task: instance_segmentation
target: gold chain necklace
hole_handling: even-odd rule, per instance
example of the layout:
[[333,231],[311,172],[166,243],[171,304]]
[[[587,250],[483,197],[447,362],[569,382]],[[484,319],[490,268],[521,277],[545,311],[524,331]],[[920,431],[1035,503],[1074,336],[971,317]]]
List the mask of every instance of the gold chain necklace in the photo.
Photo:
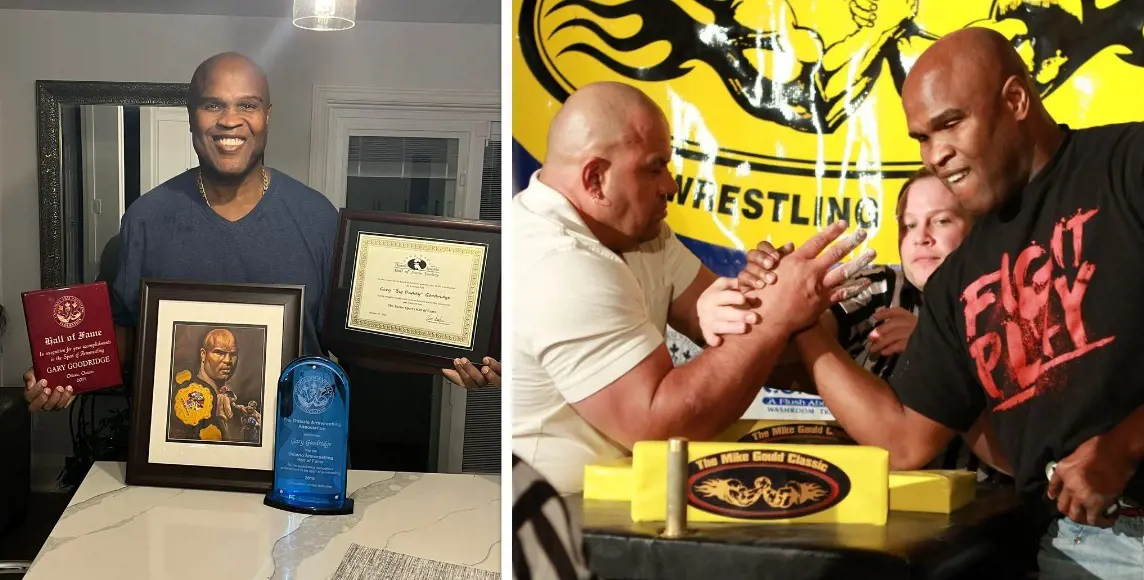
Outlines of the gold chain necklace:
[[[197,170],[197,183],[201,195],[208,206],[213,208],[206,193],[202,178],[201,169]],[[263,181],[262,193],[263,196],[268,189],[270,182],[270,175],[264,166],[262,169]]]

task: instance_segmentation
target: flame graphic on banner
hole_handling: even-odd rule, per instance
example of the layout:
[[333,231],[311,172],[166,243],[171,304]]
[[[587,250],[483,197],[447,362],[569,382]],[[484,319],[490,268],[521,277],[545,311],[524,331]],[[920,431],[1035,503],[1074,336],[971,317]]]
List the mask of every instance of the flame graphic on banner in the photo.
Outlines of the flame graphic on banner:
[[[561,49],[557,56],[572,53],[586,54],[621,76],[640,81],[670,81],[690,73],[698,62],[713,69],[737,104],[757,118],[806,132],[832,133],[862,104],[885,65],[899,90],[907,72],[898,44],[922,39],[932,41],[939,37],[920,28],[912,19],[917,15],[917,1],[884,2],[875,11],[863,11],[859,2],[852,2],[851,18],[858,28],[829,46],[815,29],[801,25],[789,3],[770,0],[693,0],[712,14],[711,21],[698,21],[677,2],[669,0],[627,0],[613,5],[591,0],[560,0],[542,15],[560,22],[547,37],[548,42],[564,30],[579,29],[590,31],[605,47],[618,54],[634,53],[663,42],[670,51],[656,63],[639,66],[626,64],[594,43],[579,40]],[[993,6],[991,19],[974,22],[970,26],[989,26],[1006,33],[1027,61],[1040,92],[1047,97],[1099,51],[1112,46],[1125,46],[1130,52],[1118,55],[1125,63],[1144,67],[1144,39],[1138,7],[1127,0],[1099,9],[1093,0],[1084,0],[1070,7],[1066,3],[1001,0]],[[622,37],[609,31],[610,22],[635,16],[641,21],[637,32]],[[775,12],[764,29],[742,22],[762,12]],[[773,70],[794,70],[794,78],[773,79]]]

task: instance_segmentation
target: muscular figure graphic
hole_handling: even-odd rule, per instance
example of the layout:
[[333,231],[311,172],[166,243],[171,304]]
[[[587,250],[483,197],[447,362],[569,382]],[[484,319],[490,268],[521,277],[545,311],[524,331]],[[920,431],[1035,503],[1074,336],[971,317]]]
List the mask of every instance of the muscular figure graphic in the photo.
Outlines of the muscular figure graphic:
[[[260,426],[260,416],[249,406],[235,405],[236,395],[226,384],[233,375],[238,362],[238,346],[235,336],[228,330],[219,328],[206,333],[200,352],[200,363],[198,373],[192,377],[190,370],[183,370],[175,376],[175,394],[170,422],[169,436],[174,439],[243,441],[244,423],[248,432],[252,426],[249,420],[254,419],[254,426]],[[234,415],[237,408],[239,416]]]
[[1044,98],[1063,85],[1080,67],[1102,51],[1111,47],[1122,47],[1115,51],[1120,59],[1130,65],[1144,67],[1144,36],[1141,29],[1144,5],[1128,0],[1114,0],[1099,3],[1095,0],[995,0],[989,18],[969,25],[994,29],[1008,38],[1031,72],[1037,90]]
[[[854,27],[839,40],[828,43],[821,33],[800,20],[791,1],[757,0],[628,0],[613,5],[591,0],[559,0],[543,13],[543,17],[566,18],[543,39],[557,44],[564,29],[587,29],[601,42],[575,42],[549,55],[554,58],[567,53],[586,54],[618,74],[640,81],[667,81],[685,76],[700,62],[714,71],[738,105],[754,117],[805,132],[831,134],[861,105],[883,70],[887,70],[899,92],[911,62],[938,38],[915,23],[919,0],[849,0],[849,15]],[[1117,47],[1117,56],[1129,65],[1144,66],[1144,35],[1140,29],[1144,7],[1128,0],[1112,0],[1098,4],[1096,0],[994,0],[990,15],[966,26],[991,28],[1009,38],[1032,72],[1037,90],[1044,98],[1064,84],[1081,66],[1106,48]],[[624,64],[630,54],[665,41],[671,51],[657,63],[640,67]],[[623,39],[607,31],[610,21],[634,15],[640,17],[640,29]],[[680,5],[696,4],[710,11],[711,18],[698,19]]]
[[879,73],[883,55],[901,38],[922,33],[911,22],[917,11],[917,0],[852,0],[849,6],[854,28],[841,39],[828,45],[817,30],[802,25],[789,2],[776,3],[771,0],[694,0],[711,11],[715,21],[709,25],[698,21],[672,0],[630,0],[617,5],[602,5],[590,0],[560,0],[551,13],[570,7],[583,8],[600,19],[613,19],[640,14],[642,21],[640,31],[624,39],[611,35],[593,18],[571,18],[557,27],[552,36],[566,28],[587,28],[614,50],[628,53],[667,39],[671,45],[671,53],[659,63],[648,67],[629,67],[589,43],[574,43],[560,53],[577,52],[590,55],[617,73],[639,80],[670,80],[691,72],[690,61],[701,61],[714,69],[736,102],[755,117],[807,132],[828,134],[841,125],[867,95]]

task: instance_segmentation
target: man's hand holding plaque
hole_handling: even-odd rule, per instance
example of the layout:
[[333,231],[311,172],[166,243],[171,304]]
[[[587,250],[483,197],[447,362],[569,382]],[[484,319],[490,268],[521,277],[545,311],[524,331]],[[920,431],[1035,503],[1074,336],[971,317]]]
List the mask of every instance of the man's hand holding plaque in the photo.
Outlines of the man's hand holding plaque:
[[484,365],[479,370],[466,358],[454,359],[454,369],[442,369],[442,374],[451,382],[467,389],[482,388],[490,385],[501,388],[501,366],[498,361],[490,357],[485,357],[483,361]]
[[42,411],[53,411],[68,408],[74,399],[73,387],[69,386],[61,386],[49,387],[46,379],[37,379],[33,368],[29,368],[24,374],[25,387],[24,396],[29,405],[29,410],[33,412]]

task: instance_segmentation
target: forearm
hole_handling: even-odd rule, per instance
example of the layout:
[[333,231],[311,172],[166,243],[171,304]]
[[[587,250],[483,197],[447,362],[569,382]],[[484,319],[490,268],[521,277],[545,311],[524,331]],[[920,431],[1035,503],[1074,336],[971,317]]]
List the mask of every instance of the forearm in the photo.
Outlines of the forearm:
[[984,412],[979,418],[969,432],[965,433],[962,437],[970,447],[976,457],[991,467],[1007,475],[1013,476],[1013,471],[1011,465],[1003,451],[993,431],[989,412]]
[[765,380],[765,385],[772,388],[786,390],[797,390],[803,392],[815,394],[816,390],[803,362],[797,347],[791,340],[784,349]]
[[720,346],[706,349],[698,357],[670,371],[660,382],[649,403],[647,425],[643,439],[661,440],[669,437],[680,436],[698,440],[710,439],[723,431],[742,415],[755,397],[778,360],[788,339],[787,333],[782,329],[763,324],[752,326],[746,334],[726,336]]
[[774,389],[785,390],[817,395],[817,389],[805,366],[800,362],[789,364],[779,361],[765,381],[766,386]]
[[853,361],[837,342],[820,327],[814,327],[796,336],[795,342],[820,395],[832,413],[848,434],[861,444],[880,447],[889,450],[891,469],[914,469],[928,461],[932,451],[911,430],[906,410],[888,384]]
[[1144,406],[1140,406],[1108,433],[1119,444],[1124,446],[1128,453],[1128,457],[1134,462],[1139,463],[1144,457]]
[[[856,32],[827,48],[822,60],[822,69],[825,80],[822,88],[824,96],[828,102],[832,102],[840,96],[855,93],[850,84],[870,82],[870,69],[881,60],[883,46],[888,42],[894,41],[905,33],[905,26],[898,26],[891,29],[882,31],[861,27]],[[858,71],[852,80],[849,74],[839,74],[843,69]],[[857,64],[853,64],[855,54],[859,56]]]

